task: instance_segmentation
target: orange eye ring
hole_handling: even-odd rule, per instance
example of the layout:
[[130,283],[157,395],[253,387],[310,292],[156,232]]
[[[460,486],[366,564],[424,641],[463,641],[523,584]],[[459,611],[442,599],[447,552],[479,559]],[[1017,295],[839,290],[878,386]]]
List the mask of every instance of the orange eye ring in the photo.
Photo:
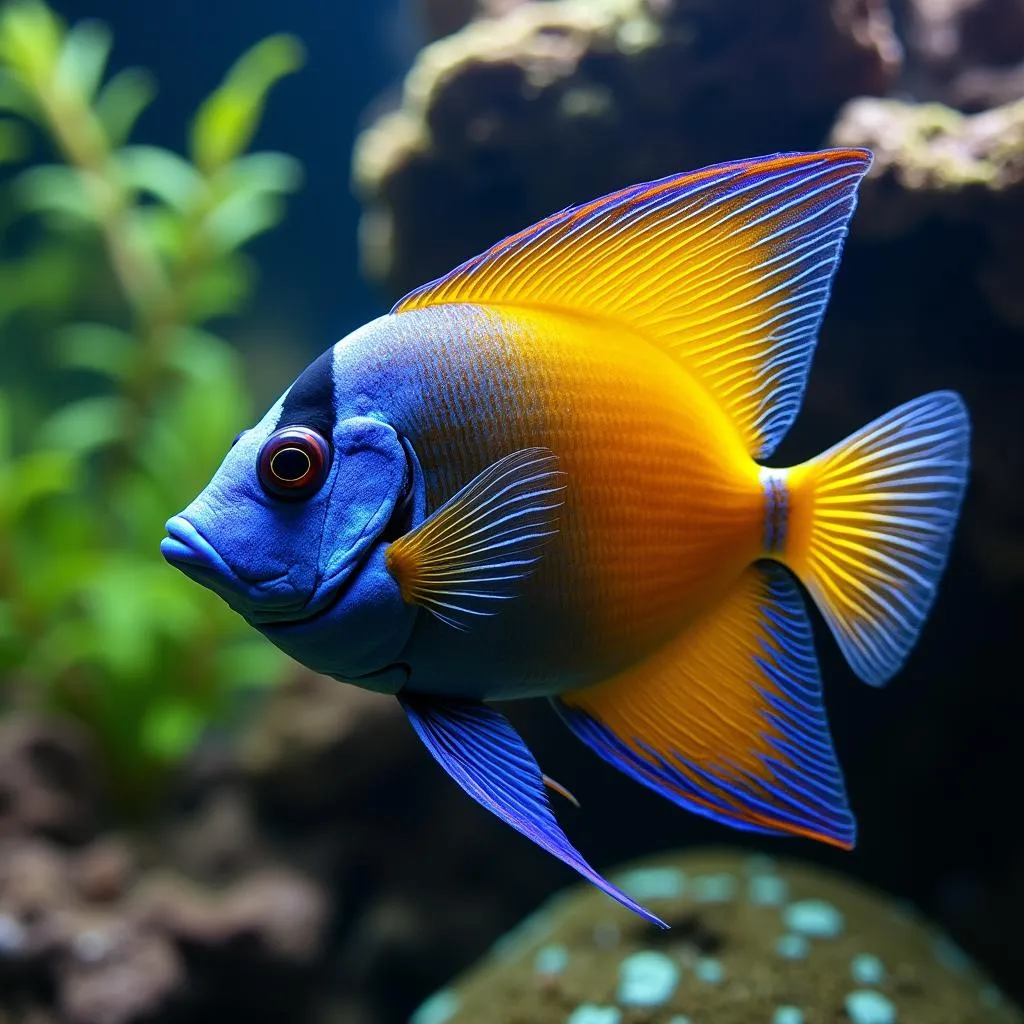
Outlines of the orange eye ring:
[[323,485],[330,465],[330,449],[326,440],[312,428],[301,426],[289,426],[276,431],[264,443],[260,450],[257,467],[259,479],[265,490],[277,497],[296,500],[310,497]]

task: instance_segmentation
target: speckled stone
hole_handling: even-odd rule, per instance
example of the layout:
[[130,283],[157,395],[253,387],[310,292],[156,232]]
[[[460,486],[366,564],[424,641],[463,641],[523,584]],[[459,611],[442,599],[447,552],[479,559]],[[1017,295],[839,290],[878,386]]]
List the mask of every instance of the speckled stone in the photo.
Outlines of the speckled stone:
[[[654,928],[587,885],[561,895],[444,992],[440,1003],[427,1003],[428,1011],[448,1013],[443,1024],[792,1024],[844,1021],[859,1024],[1024,1024],[1023,1016],[966,956],[951,959],[936,930],[919,916],[900,913],[894,900],[819,868],[787,862],[750,864],[750,856],[721,849],[652,858],[613,874],[647,890],[646,903],[673,926],[666,933]],[[766,891],[785,894],[779,903],[756,898]],[[538,973],[536,965],[556,962],[562,969]],[[430,1013],[413,1018],[416,1024],[435,1024]],[[755,878],[776,879],[752,888],[748,883]],[[614,931],[616,943],[596,941]]]

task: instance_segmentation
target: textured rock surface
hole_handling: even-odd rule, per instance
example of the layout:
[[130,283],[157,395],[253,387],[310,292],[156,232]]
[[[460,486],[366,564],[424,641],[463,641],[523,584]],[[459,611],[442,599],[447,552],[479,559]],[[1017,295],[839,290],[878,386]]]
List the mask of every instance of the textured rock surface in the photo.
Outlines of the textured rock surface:
[[413,1017],[413,1024],[656,1024],[711,1021],[721,1024],[822,1024],[840,1020],[860,1024],[1020,1024],[1023,1017],[947,938],[905,907],[877,893],[819,869],[726,851],[711,850],[649,859],[623,869],[615,879],[633,895],[644,900],[673,926],[663,933],[625,911],[592,888],[578,887],[556,897],[495,946],[487,958],[453,985],[429,999]]
[[354,181],[368,208],[361,233],[366,272],[396,292],[437,274],[537,216],[625,184],[742,153],[814,146],[824,135],[838,106],[856,95],[882,93],[898,74],[901,53],[883,0],[768,0],[754,5],[742,0],[553,0],[514,6],[504,18],[480,20],[423,50],[407,78],[401,108],[381,118],[357,141]]
[[98,800],[96,767],[91,743],[86,733],[73,723],[44,720],[25,715],[8,715],[0,724],[0,838],[26,834],[40,834],[64,840],[79,840],[94,827]]
[[968,117],[943,106],[864,98],[854,101],[843,110],[831,136],[837,145],[868,146],[875,154],[875,163],[862,188],[855,230],[868,237],[891,238],[908,233],[935,217],[979,225],[987,239],[987,251],[978,260],[976,271],[980,285],[997,313],[1016,328],[1024,328],[1024,153],[1024,100]]
[[908,0],[908,45],[911,69],[909,79],[920,98],[941,100],[961,109],[975,111],[1002,104],[1024,95],[1024,5],[1018,0]]

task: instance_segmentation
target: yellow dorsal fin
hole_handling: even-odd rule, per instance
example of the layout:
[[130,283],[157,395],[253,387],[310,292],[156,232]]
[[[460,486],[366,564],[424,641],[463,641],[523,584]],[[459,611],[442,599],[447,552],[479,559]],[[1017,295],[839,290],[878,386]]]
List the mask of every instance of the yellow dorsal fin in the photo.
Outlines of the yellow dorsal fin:
[[553,215],[493,246],[438,280],[413,291],[394,306],[394,313],[451,302],[560,310],[615,320],[674,354],[729,414],[752,455],[763,458],[772,452],[798,411],[806,375],[859,184],[871,161],[870,152],[858,149],[836,149],[813,153],[784,154],[719,165],[632,187]]

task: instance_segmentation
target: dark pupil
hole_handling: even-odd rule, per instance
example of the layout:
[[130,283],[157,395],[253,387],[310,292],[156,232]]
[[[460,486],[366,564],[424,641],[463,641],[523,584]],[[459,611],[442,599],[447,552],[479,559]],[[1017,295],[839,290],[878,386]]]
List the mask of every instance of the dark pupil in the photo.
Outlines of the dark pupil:
[[311,461],[309,455],[301,449],[289,446],[274,454],[271,460],[270,466],[275,477],[284,482],[294,482],[299,480],[307,474],[311,467]]

